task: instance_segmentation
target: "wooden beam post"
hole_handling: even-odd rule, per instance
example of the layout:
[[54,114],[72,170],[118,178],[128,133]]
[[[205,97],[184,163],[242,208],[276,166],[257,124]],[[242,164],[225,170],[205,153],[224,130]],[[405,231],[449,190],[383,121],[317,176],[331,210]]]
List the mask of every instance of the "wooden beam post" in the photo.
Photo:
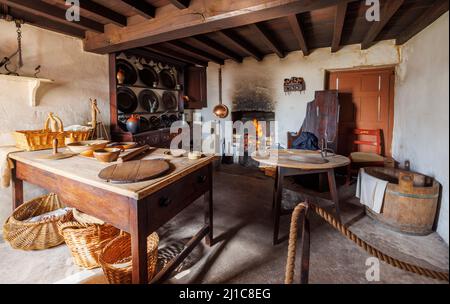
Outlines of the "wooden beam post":
[[81,18],[80,21],[74,22],[70,21],[66,19],[66,10],[62,9],[50,4],[41,1],[31,0],[0,0],[0,3],[5,3],[12,8],[16,8],[40,17],[47,18],[57,22],[65,24],[76,28],[80,28],[86,30],[90,30],[99,33],[103,33],[104,29],[104,25],[100,23],[87,18]]
[[263,59],[263,55],[254,47],[240,37],[236,34],[235,33],[228,30],[224,30],[219,32],[221,36],[225,38],[226,39],[237,48],[256,59],[257,61],[261,61]]
[[203,47],[210,48],[221,54],[222,56],[230,58],[236,62],[238,63],[242,63],[243,59],[242,57],[236,54],[232,51],[223,46],[215,41],[211,39],[206,36],[196,36],[190,38],[193,39],[197,42],[201,44],[202,44]]
[[187,53],[192,56],[197,56],[202,58],[208,61],[212,61],[220,65],[224,65],[224,60],[215,56],[204,51],[191,46],[179,41],[170,41],[172,42],[167,42],[171,47],[179,51],[181,51],[181,53]]
[[276,53],[279,58],[284,58],[285,56],[284,52],[278,45],[278,44],[270,34],[265,30],[261,24],[251,24],[250,26],[252,29],[274,53]]
[[298,42],[300,48],[303,52],[304,55],[307,56],[309,55],[309,51],[303,32],[301,22],[296,14],[294,14],[288,16],[288,20],[291,28]]
[[373,45],[373,43],[385,26],[402,5],[404,2],[404,0],[390,0],[385,2],[383,8],[381,9],[380,22],[374,21],[367,34],[361,45],[361,49],[367,49]]
[[161,55],[170,57],[177,60],[187,63],[195,65],[206,66],[208,65],[208,63],[181,53],[172,50],[164,47],[160,45],[152,45],[144,48]]
[[339,50],[342,37],[342,33],[348,4],[346,1],[340,1],[336,7],[335,20],[334,24],[333,37],[331,49],[332,52],[336,52]]
[[102,17],[114,24],[122,27],[127,25],[127,17],[118,13],[117,12],[110,9],[93,1],[89,0],[81,0],[80,3],[80,7],[81,9],[92,13]]
[[145,1],[141,0],[122,0],[122,1],[132,8],[137,14],[149,19],[155,17],[155,14],[156,8]]
[[173,4],[175,6],[179,9],[184,9],[188,8],[190,4],[190,0],[169,0],[171,4]]

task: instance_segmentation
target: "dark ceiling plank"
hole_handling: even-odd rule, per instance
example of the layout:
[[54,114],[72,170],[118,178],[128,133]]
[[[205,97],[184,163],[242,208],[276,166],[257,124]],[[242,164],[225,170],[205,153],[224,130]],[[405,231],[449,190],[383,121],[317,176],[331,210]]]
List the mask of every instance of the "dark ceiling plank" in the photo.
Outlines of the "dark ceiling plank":
[[155,17],[155,14],[156,8],[143,0],[120,0],[130,6],[136,13],[146,18],[150,19]]
[[[338,0],[310,0],[306,1],[290,0],[251,0],[240,1],[218,0],[213,1],[191,0],[189,8],[175,12],[171,10],[161,10],[157,17],[151,22],[141,22],[122,28],[118,28],[101,35],[88,35],[84,43],[85,50],[100,53],[108,53],[160,43],[203,34],[215,31],[243,26],[268,20],[285,17],[290,14],[297,14],[335,6]],[[206,12],[201,14],[198,12]]]
[[171,4],[173,4],[175,6],[179,9],[184,9],[188,8],[190,4],[190,0],[169,0]]
[[30,13],[37,16],[50,19],[71,26],[93,31],[99,33],[103,33],[104,29],[104,25],[90,19],[81,17],[79,22],[73,22],[66,19],[66,10],[62,9],[50,4],[41,1],[31,0],[0,0],[1,3],[6,3],[10,7],[19,9]]
[[416,22],[399,35],[399,36],[396,40],[396,45],[401,45],[405,43],[432,23],[442,15],[449,10],[449,0],[436,0],[430,8],[426,9],[424,13],[416,20]]
[[208,61],[212,61],[220,65],[224,65],[224,60],[215,56],[204,51],[191,46],[185,43],[178,41],[170,41],[172,42],[167,42],[171,47],[181,52],[182,53],[186,53],[190,55],[195,57],[196,56],[200,57]]
[[304,55],[307,56],[309,55],[309,51],[303,32],[301,22],[296,14],[294,14],[288,16],[288,20],[291,28],[298,42],[300,48],[303,52]]
[[193,39],[197,42],[201,44],[205,47],[208,47],[214,50],[219,53],[223,56],[231,59],[238,63],[242,63],[243,59],[242,57],[213,40],[205,36],[196,36],[190,38]]
[[222,30],[224,31],[219,31],[218,33],[237,48],[256,59],[257,61],[261,61],[264,57],[257,49],[241,38],[236,34],[234,32],[227,30]]
[[267,32],[261,24],[251,24],[250,27],[274,53],[276,53],[279,58],[284,58],[285,56],[284,51],[280,49],[279,45],[275,40],[270,33]]
[[81,0],[80,3],[80,7],[81,9],[92,13],[102,17],[110,21],[110,22],[119,26],[126,26],[127,24],[127,17],[119,13],[93,1],[89,0]]
[[345,1],[340,1],[336,7],[335,19],[333,33],[333,37],[331,49],[332,52],[336,52],[339,50],[341,41],[343,28],[345,20],[348,3]]
[[43,18],[21,10],[14,8],[10,8],[9,14],[15,18],[24,20],[26,23],[42,28],[63,34],[79,38],[84,38],[85,34],[85,31],[81,29],[57,22],[47,18]]
[[186,55],[180,53],[167,48],[163,47],[159,45],[151,45],[144,48],[157,53],[166,56],[188,63],[195,65],[206,66],[208,65],[208,63]]
[[402,5],[404,2],[404,0],[390,0],[385,2],[385,4],[382,8],[380,14],[380,22],[374,21],[361,45],[361,49],[366,49],[372,46],[375,40],[378,36],[385,26]]

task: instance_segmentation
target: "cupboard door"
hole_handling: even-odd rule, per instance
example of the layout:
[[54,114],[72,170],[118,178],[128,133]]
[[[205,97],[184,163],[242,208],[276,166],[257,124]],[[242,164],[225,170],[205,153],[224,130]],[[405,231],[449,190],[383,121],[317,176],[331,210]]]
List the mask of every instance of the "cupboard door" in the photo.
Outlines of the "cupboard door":
[[186,109],[200,109],[207,106],[207,98],[206,67],[188,67],[185,74],[186,90],[186,94],[189,98],[189,100],[185,106]]

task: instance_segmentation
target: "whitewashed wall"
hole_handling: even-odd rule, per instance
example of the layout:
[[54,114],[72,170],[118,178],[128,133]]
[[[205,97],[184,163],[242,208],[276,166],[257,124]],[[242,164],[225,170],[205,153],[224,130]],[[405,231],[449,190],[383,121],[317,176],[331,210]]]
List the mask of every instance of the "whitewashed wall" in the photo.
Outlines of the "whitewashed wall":
[[[24,76],[32,76],[35,67],[41,65],[40,77],[53,79],[55,83],[45,85],[38,93],[37,99],[38,107],[29,107],[25,83],[0,80],[0,145],[10,140],[9,132],[20,129],[32,129],[41,128],[49,111],[58,114],[66,125],[79,124],[86,124],[90,117],[89,97],[97,98],[103,119],[108,124],[109,118],[108,57],[83,52],[81,40],[31,26],[23,25],[23,57],[25,65],[20,74]],[[10,56],[17,47],[15,27],[14,23],[10,23],[0,20],[0,57]],[[10,189],[0,189],[0,224],[9,213],[11,208]],[[27,197],[33,196],[38,190],[27,187]]]
[[437,231],[444,238],[447,243],[449,242],[449,16],[448,11],[446,14],[407,43],[402,49],[402,62],[397,70],[396,96],[395,103],[395,123],[393,145],[393,155],[398,161],[410,160],[413,170],[435,177],[442,185],[442,198]]
[[[412,164],[412,169],[435,177],[443,186],[443,196],[438,231],[448,244],[449,231],[448,222],[449,173],[448,156],[449,120],[448,97],[448,58],[449,54],[448,41],[448,13],[447,13],[404,46],[398,48],[393,41],[383,41],[367,50],[361,50],[359,45],[348,46],[333,55],[329,48],[314,50],[310,56],[304,57],[301,52],[294,52],[281,59],[274,55],[267,56],[260,63],[249,57],[241,64],[226,60],[223,70],[223,102],[231,108],[233,94],[236,84],[246,82],[269,87],[276,102],[276,118],[279,123],[279,140],[282,145],[286,145],[288,131],[298,131],[305,117],[306,103],[314,99],[314,92],[325,88],[325,70],[395,65],[397,74],[396,85],[393,155],[400,162],[409,159]],[[218,102],[218,65],[212,64],[208,67],[208,107],[202,110],[203,121],[215,120],[211,110]],[[305,78],[307,89],[305,93],[285,95],[283,91],[283,79],[298,76]]]

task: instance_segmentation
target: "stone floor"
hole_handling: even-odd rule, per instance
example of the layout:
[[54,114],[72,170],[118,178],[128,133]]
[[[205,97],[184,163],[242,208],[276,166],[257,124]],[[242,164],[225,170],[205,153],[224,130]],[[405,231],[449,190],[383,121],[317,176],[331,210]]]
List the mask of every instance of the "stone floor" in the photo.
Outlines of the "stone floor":
[[[258,171],[233,165],[223,165],[215,174],[214,188],[215,214],[214,226],[217,243],[211,248],[201,244],[174,274],[168,283],[283,283],[284,274],[287,252],[287,241],[277,246],[272,246],[272,227],[271,204],[273,181]],[[434,233],[425,237],[403,235],[385,228],[367,217],[361,217],[361,208],[352,194],[353,188],[341,187],[340,191],[342,210],[344,221],[352,223],[351,230],[363,239],[389,254],[405,261],[436,269],[448,269],[449,255],[448,246]],[[0,283],[105,283],[101,270],[83,271],[74,265],[67,247],[63,246],[43,251],[27,252],[13,250],[0,238]],[[366,261],[369,256],[319,218],[314,215],[311,220],[311,244],[310,283],[369,283],[366,278]],[[158,231],[161,239],[159,254],[160,264],[178,253],[186,242],[202,224],[202,201],[199,200]],[[399,270],[381,262],[380,267],[380,281],[375,283],[442,283],[437,281]],[[288,190],[284,194],[287,203],[293,204],[300,199],[294,190],[299,187],[288,181],[287,186]],[[282,231],[286,234],[289,224],[290,218],[285,216],[282,220]]]

